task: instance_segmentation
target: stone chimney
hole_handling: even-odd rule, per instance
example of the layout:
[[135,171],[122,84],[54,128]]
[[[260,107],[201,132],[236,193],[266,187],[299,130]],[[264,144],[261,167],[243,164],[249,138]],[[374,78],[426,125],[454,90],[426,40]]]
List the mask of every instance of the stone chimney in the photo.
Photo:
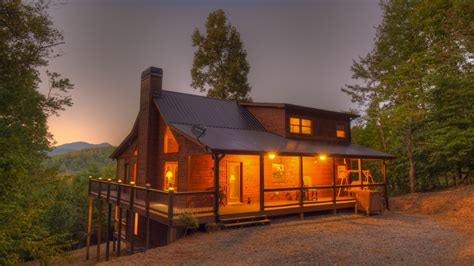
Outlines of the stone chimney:
[[146,183],[150,183],[153,187],[157,185],[158,177],[158,166],[159,128],[159,113],[154,102],[154,97],[160,96],[162,89],[162,82],[163,72],[161,68],[154,67],[150,67],[143,71],[141,75],[140,108],[139,112],[138,135],[137,185],[142,185],[143,187]]

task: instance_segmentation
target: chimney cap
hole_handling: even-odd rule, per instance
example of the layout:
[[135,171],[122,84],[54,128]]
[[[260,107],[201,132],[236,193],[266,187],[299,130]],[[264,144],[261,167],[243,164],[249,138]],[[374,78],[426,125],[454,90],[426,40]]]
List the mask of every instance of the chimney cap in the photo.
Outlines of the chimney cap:
[[147,77],[148,76],[155,75],[162,76],[163,74],[163,70],[160,68],[151,66],[142,72],[141,77],[143,79]]

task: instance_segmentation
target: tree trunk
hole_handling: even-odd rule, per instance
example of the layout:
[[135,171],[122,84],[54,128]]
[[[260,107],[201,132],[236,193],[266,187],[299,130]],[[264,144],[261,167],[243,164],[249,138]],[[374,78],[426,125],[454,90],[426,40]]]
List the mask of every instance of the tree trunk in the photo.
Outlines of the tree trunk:
[[410,189],[410,193],[414,193],[415,191],[415,168],[413,154],[413,132],[410,124],[408,134],[407,155],[409,162],[409,177]]
[[449,181],[447,173],[444,173],[445,181],[445,186],[448,187],[449,185]]
[[458,186],[458,180],[461,181],[462,179],[462,169],[460,163],[457,163],[456,169],[457,167],[457,173],[455,175],[455,186]]

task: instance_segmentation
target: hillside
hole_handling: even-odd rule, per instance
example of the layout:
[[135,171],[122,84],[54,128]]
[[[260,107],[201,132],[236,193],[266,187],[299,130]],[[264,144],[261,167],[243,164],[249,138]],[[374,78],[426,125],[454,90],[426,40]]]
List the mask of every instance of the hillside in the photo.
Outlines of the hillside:
[[159,262],[163,265],[207,265],[235,263],[245,265],[292,265],[296,264],[387,265],[474,265],[474,231],[472,225],[474,210],[474,185],[467,185],[439,192],[411,194],[391,199],[392,211],[387,211],[382,215],[369,216],[346,213],[335,215],[317,215],[300,220],[296,218],[275,219],[270,226],[254,227],[210,233],[197,233],[175,242],[167,246],[153,249],[143,253],[111,259],[110,265],[151,265]]
[[67,174],[74,174],[92,169],[102,170],[105,169],[111,169],[112,172],[115,168],[115,163],[112,159],[108,158],[115,148],[116,147],[111,146],[107,147],[84,149],[76,151],[72,151],[62,154],[50,157],[46,162],[46,165],[50,167],[58,167],[60,173]]
[[63,154],[68,152],[80,150],[85,149],[96,148],[105,147],[109,147],[113,146],[108,143],[92,144],[85,142],[80,142],[74,142],[60,145],[55,147],[52,151],[48,153],[49,156],[53,156]]

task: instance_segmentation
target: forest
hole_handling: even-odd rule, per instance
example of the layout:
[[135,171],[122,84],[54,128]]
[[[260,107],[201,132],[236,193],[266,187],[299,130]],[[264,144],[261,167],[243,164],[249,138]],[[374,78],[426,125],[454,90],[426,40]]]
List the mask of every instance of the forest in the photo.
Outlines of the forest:
[[358,83],[346,86],[342,89],[358,107],[355,112],[362,116],[352,127],[353,142],[381,150],[396,156],[394,160],[387,163],[390,191],[394,194],[421,191],[426,191],[473,182],[474,152],[474,17],[474,5],[472,1],[465,0],[449,1],[397,1],[382,1],[383,21],[378,27],[373,50],[367,55],[354,60],[352,67],[353,77]]
[[[380,3],[384,18],[377,29],[373,50],[367,55],[354,59],[352,66],[354,84],[345,85],[342,89],[357,107],[354,111],[362,116],[353,124],[352,133],[353,142],[394,154],[397,158],[387,163],[389,189],[392,194],[428,191],[473,182],[474,150],[474,5],[472,0],[385,0]],[[58,115],[74,103],[70,93],[74,88],[72,81],[58,73],[46,71],[49,90],[46,94],[39,91],[40,71],[48,68],[50,60],[61,55],[58,49],[65,41],[61,31],[56,28],[49,15],[47,1],[25,2],[16,0],[0,2],[0,218],[0,265],[10,265],[35,259],[47,264],[55,256],[84,244],[87,201],[87,176],[113,177],[115,169],[108,157],[113,147],[78,151],[50,158],[46,155],[56,143],[47,126],[48,118]],[[197,32],[194,45],[203,44],[202,36]],[[245,86],[245,95],[251,90]],[[246,64],[245,75],[249,70]]]

